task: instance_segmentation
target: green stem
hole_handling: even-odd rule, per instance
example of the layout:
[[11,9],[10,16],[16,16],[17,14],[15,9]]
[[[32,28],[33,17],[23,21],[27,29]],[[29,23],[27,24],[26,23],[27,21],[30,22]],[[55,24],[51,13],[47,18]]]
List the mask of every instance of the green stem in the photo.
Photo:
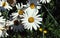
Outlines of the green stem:
[[43,38],[44,38],[44,32],[43,34]]
[[47,11],[48,13],[55,22],[57,25],[58,23],[49,11],[45,5],[43,5]]

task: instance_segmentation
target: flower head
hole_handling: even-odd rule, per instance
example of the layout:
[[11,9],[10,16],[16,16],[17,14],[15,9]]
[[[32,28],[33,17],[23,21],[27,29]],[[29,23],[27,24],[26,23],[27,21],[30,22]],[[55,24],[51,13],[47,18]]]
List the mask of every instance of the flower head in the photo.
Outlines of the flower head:
[[9,2],[6,1],[0,1],[0,7],[2,7],[9,10],[13,8],[7,3]]
[[13,19],[16,18],[16,20],[18,16],[21,17],[23,17],[24,11],[21,9],[22,10],[18,10],[16,13],[12,13]]
[[38,13],[37,12],[31,13],[28,12],[28,13],[23,14],[23,17],[25,17],[21,19],[24,26],[24,28],[30,30],[28,29],[32,30],[33,27],[35,30],[37,30],[37,26],[39,28],[40,27],[39,24],[41,24],[42,18],[40,16],[42,15],[37,15]]

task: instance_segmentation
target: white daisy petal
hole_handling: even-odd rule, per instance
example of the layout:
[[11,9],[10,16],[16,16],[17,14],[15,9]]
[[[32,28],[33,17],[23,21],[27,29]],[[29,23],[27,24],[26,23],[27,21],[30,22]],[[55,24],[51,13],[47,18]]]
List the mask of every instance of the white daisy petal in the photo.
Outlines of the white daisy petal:
[[18,10],[22,8],[21,7],[19,3],[16,5],[16,7]]
[[45,3],[50,3],[51,0],[40,0],[40,2],[44,3],[47,4]]
[[52,0],[47,0],[47,4],[48,3]]
[[37,18],[41,16],[42,15],[36,15],[38,16],[34,16]]
[[35,15],[32,16],[36,16],[37,15],[39,11],[37,9],[36,12],[32,13]]
[[36,18],[36,20],[41,21],[42,21],[42,18]]
[[26,21],[21,22],[24,23],[26,23]]
[[30,30],[32,30],[32,27],[30,27]]
[[41,7],[42,6],[37,6],[37,9],[40,9]]
[[37,29],[37,28],[35,24],[33,24],[32,26],[36,31]]
[[40,22],[36,20],[35,19],[35,23],[40,24],[42,23]]
[[40,27],[36,22],[35,25],[39,28]]

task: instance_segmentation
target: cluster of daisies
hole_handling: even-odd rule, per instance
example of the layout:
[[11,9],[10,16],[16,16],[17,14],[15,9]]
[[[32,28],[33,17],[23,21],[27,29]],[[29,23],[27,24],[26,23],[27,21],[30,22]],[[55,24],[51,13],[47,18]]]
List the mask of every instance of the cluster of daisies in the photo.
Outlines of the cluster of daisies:
[[[16,3],[15,5],[17,9],[17,10],[10,15],[10,17],[13,17],[8,20],[4,19],[4,15],[3,17],[2,14],[1,10],[8,10],[8,14],[9,12],[9,11],[13,9],[13,7],[6,1],[8,0],[0,0],[0,37],[6,37],[10,35],[5,31],[9,30],[9,26],[11,26],[11,30],[13,30],[17,32],[18,31],[20,31],[26,29],[32,31],[33,29],[36,30],[39,28],[40,28],[40,24],[42,24],[42,19],[41,14],[37,14],[39,13],[39,9],[40,9],[42,4],[39,3],[45,3],[45,4],[50,2],[52,0],[37,0],[37,5],[32,2],[31,4],[31,1],[33,0],[30,1],[31,0],[27,0],[30,2],[26,2],[28,3],[24,5],[23,4],[22,2],[20,6],[20,3]],[[8,17],[8,16],[7,15],[7,17]],[[11,21],[11,19],[12,19],[12,20]]]

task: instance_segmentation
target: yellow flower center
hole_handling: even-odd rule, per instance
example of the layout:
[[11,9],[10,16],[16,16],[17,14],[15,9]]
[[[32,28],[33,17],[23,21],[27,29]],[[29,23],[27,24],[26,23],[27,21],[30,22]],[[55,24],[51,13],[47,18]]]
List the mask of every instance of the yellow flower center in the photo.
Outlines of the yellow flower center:
[[33,3],[31,3],[30,6],[31,9],[34,9],[35,8],[35,4]]
[[33,17],[29,17],[28,20],[29,23],[33,23],[34,22],[34,18]]
[[42,32],[43,31],[41,27],[40,29],[38,30]]
[[19,15],[23,15],[24,11],[22,10],[18,10]]
[[46,34],[47,32],[47,30],[42,31]]
[[4,7],[7,5],[6,2],[3,2],[2,5]]

